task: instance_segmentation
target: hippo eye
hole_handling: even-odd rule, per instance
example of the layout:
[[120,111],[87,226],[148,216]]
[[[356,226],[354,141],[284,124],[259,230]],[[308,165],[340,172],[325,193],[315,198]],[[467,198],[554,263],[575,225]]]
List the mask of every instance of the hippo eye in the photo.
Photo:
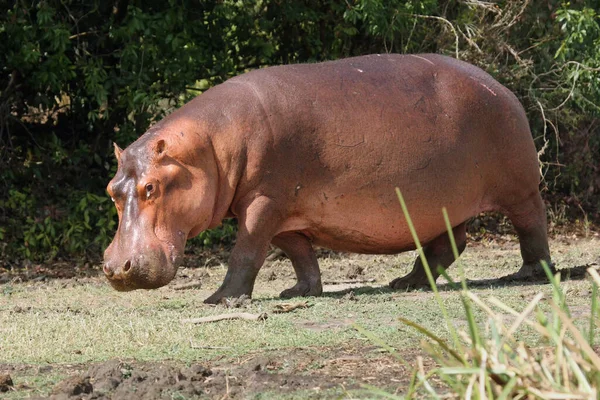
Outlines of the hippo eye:
[[148,199],[154,190],[154,185],[151,183],[147,183],[145,187],[146,191],[146,196]]

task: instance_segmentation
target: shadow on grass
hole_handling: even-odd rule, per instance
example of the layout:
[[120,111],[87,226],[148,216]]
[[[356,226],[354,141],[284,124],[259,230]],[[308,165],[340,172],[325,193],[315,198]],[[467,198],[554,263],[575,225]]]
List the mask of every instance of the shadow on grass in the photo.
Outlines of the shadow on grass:
[[[515,273],[506,276],[498,278],[474,280],[467,280],[467,286],[470,288],[487,288],[527,286],[545,284],[549,284],[549,282],[545,277],[539,276],[527,278],[517,277]],[[398,293],[425,292],[431,292],[430,288],[423,288],[415,290],[394,290],[387,286],[365,286],[348,288],[344,288],[337,291],[328,291],[323,293],[321,297],[336,298],[342,298],[352,293],[357,296],[360,295],[372,295]],[[594,264],[586,264],[584,265],[561,269],[557,271],[561,273],[561,281],[572,280],[580,280],[585,278],[586,274],[586,270]],[[457,291],[461,289],[459,284],[443,283],[438,285],[439,292],[448,291]]]
[[[517,277],[516,274],[511,274],[500,278],[476,280],[467,280],[468,288],[493,287],[504,286],[502,287],[536,285],[549,283],[548,279],[544,276],[536,276],[527,278]],[[583,265],[560,269],[556,270],[561,273],[561,281],[574,280],[583,280],[586,276],[586,270],[595,264],[587,264]],[[450,284],[443,284],[443,290],[453,290],[452,285]]]

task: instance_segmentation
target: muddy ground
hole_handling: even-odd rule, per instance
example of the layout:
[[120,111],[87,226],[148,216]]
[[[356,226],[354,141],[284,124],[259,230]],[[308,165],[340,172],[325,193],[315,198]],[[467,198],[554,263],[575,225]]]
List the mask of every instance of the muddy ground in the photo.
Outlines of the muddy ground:
[[[215,360],[209,363],[182,365],[176,362],[155,362],[141,363],[130,360],[114,360],[90,365],[60,366],[61,372],[70,376],[54,386],[50,395],[36,398],[67,399],[181,399],[204,398],[216,399],[261,398],[261,393],[271,398],[321,398],[320,392],[328,391],[328,398],[332,395],[331,389],[335,389],[341,396],[354,397],[363,384],[374,384],[383,387],[405,387],[410,379],[410,372],[391,356],[372,346],[365,346],[363,342],[341,348],[324,348],[296,349],[291,352],[269,352],[249,355],[243,359],[232,361]],[[35,366],[4,366],[5,373],[16,375],[47,374],[53,371],[51,367],[43,367],[37,372]],[[18,386],[9,389],[26,392],[28,387]]]
[[[0,359],[0,399],[4,394],[11,394],[11,398],[26,398],[38,395],[39,391],[20,383],[18,377],[37,375],[43,376],[58,375],[67,377],[54,384],[48,396],[36,398],[69,399],[180,399],[203,398],[217,399],[260,398],[321,398],[321,393],[336,394],[343,398],[360,397],[366,383],[385,388],[390,392],[403,391],[411,377],[411,372],[390,354],[368,342],[356,340],[337,347],[301,347],[290,350],[269,350],[250,353],[236,360],[221,356],[202,363],[182,363],[175,360],[156,362],[140,362],[129,359],[113,359],[105,362],[71,365],[34,365],[2,364]],[[387,262],[385,256],[363,256],[339,254],[326,250],[319,250],[326,291],[334,291],[341,298],[353,295],[352,286],[367,288],[385,285],[387,277],[379,268]],[[0,270],[0,283],[62,279],[67,284],[102,280],[98,266],[83,265],[75,268],[71,265],[58,263],[51,268],[33,265],[26,270]],[[173,286],[198,279],[205,285],[216,285],[222,278],[221,272],[227,251],[191,254],[187,261],[188,267],[181,270]],[[577,234],[556,235],[552,240],[553,254],[567,254],[572,246],[583,245],[588,255],[583,260],[567,259],[574,277],[600,261],[600,240],[597,233],[589,232],[586,239]],[[518,241],[511,235],[481,237],[472,234],[469,257],[487,262],[493,259],[501,261],[505,253],[518,260]],[[275,253],[262,270],[256,287],[273,287],[283,289],[292,281],[293,273],[288,261]],[[423,354],[417,348],[404,350],[401,355],[410,363]],[[323,324],[311,325],[311,321],[298,321],[299,326],[308,329],[326,329],[331,327]],[[494,275],[487,280],[481,280],[480,285],[503,284]],[[350,324],[341,319],[330,324]],[[504,275],[501,268],[496,274]],[[425,358],[425,365],[432,362]],[[191,268],[193,264],[202,268]]]

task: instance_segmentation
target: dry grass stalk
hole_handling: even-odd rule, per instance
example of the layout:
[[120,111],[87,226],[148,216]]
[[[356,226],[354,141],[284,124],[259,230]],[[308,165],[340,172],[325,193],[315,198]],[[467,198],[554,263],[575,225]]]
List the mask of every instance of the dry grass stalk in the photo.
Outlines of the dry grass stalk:
[[217,322],[219,321],[240,319],[252,321],[262,321],[268,318],[266,313],[259,314],[243,313],[229,313],[227,314],[223,314],[204,317],[199,318],[183,319],[181,323],[189,323],[196,324]]

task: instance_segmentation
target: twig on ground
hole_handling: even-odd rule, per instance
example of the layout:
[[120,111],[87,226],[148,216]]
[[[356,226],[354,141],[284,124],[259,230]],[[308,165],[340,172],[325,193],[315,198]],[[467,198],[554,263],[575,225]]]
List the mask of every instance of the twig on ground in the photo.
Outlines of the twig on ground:
[[171,288],[174,290],[183,290],[190,289],[201,288],[202,284],[200,281],[193,281],[191,282],[185,283],[183,284],[175,285]]
[[190,340],[190,348],[195,349],[199,349],[218,350],[231,349],[231,347],[225,346],[204,346],[198,345],[193,343],[191,339]]
[[257,314],[245,313],[229,313],[227,314],[223,314],[204,317],[199,318],[183,319],[181,323],[189,323],[196,324],[218,322],[218,321],[240,319],[254,321],[262,321],[268,318],[266,313]]
[[307,308],[311,306],[312,305],[307,302],[309,301],[302,301],[304,302],[294,303],[286,303],[278,304],[276,305],[274,310],[272,311],[275,313],[287,313],[300,308]]
[[351,284],[368,283],[372,283],[376,281],[376,279],[372,278],[368,279],[352,280],[347,280],[327,281],[323,282],[323,284],[331,285],[344,284]]

